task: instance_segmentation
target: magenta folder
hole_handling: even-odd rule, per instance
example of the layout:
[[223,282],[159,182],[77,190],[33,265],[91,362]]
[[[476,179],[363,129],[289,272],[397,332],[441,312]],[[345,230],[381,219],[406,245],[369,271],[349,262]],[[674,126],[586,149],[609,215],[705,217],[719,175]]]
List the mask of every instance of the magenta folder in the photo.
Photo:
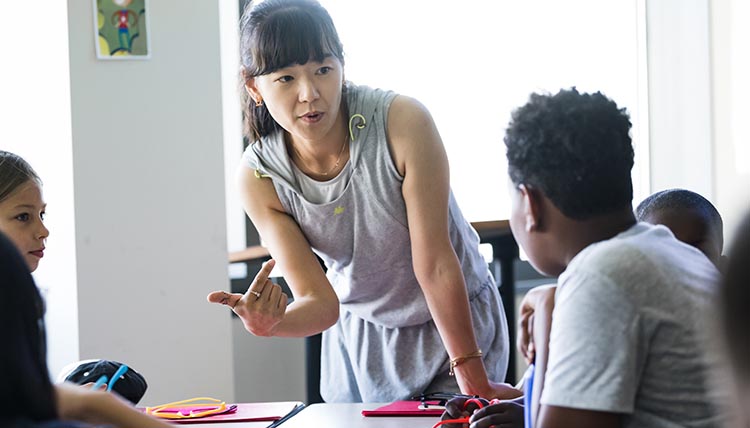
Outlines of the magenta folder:
[[[362,410],[362,415],[366,416],[440,416],[443,412],[443,408],[424,408],[421,401],[405,400],[407,401],[397,401],[387,405],[371,410]],[[429,405],[436,406],[440,403],[437,401],[426,401],[425,403]]]
[[236,410],[218,414],[196,418],[174,419],[162,419],[163,421],[180,424],[192,424],[226,422],[274,421],[280,419],[296,408],[302,402],[293,402],[244,403],[228,404],[227,407],[236,406]]

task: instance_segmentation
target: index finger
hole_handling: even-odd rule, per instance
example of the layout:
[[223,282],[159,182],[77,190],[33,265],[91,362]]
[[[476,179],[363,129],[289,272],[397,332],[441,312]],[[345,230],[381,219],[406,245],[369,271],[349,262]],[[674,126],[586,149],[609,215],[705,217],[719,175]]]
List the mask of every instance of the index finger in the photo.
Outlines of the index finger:
[[275,265],[275,259],[270,259],[263,263],[260,269],[256,275],[253,281],[250,285],[245,295],[258,293],[262,292],[266,282]]

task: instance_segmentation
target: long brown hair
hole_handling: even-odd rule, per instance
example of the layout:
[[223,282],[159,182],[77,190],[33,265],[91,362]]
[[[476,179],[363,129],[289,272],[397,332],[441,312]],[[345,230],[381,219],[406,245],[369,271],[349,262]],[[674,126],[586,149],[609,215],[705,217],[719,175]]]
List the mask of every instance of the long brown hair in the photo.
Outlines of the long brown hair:
[[0,200],[1,202],[20,186],[30,180],[34,180],[41,185],[41,180],[29,163],[19,156],[10,152],[0,150]]

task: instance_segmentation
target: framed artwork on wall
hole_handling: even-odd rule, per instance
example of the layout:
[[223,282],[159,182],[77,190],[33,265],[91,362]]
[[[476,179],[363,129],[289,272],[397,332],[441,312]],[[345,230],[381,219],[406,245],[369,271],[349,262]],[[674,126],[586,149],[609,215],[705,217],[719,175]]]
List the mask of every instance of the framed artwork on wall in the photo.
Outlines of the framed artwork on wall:
[[97,58],[102,59],[124,60],[131,59],[149,59],[151,51],[149,40],[147,5],[147,0],[93,0],[94,9],[95,39]]

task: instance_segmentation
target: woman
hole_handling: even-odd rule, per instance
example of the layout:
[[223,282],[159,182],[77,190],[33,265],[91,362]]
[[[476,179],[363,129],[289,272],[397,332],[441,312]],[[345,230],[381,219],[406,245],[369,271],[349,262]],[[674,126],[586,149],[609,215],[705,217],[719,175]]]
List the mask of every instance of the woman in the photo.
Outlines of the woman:
[[[208,300],[228,305],[239,315],[248,331],[259,336],[305,337],[323,331],[321,395],[328,402],[381,402],[406,398],[425,391],[460,391],[492,398],[517,396],[520,392],[491,380],[504,379],[509,351],[507,325],[495,284],[478,250],[478,236],[462,215],[450,191],[448,161],[438,132],[426,108],[411,98],[345,82],[343,48],[329,14],[313,0],[268,0],[245,10],[241,24],[242,75],[246,94],[246,135],[251,141],[238,172],[244,207],[274,259],[263,267],[245,295],[213,292]],[[268,275],[277,261],[295,298],[290,306],[279,286],[268,281]],[[322,271],[316,255],[324,261],[328,272]]]

